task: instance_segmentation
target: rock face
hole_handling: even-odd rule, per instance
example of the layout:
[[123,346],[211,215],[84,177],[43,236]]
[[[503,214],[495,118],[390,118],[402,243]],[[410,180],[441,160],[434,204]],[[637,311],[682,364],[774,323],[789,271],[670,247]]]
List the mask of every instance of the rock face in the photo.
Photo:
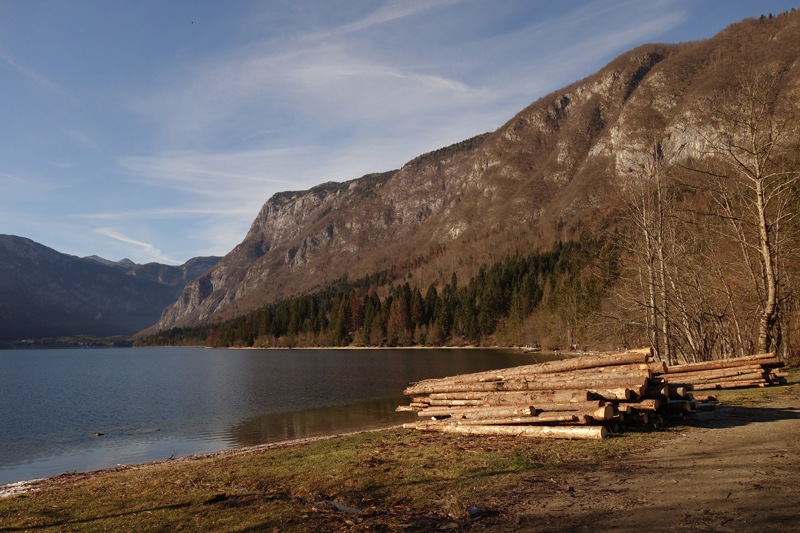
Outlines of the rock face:
[[[369,175],[343,183],[325,183],[309,190],[276,194],[265,203],[242,243],[205,274],[188,284],[178,300],[166,309],[154,329],[188,325],[208,318],[231,318],[280,298],[308,291],[346,275],[353,279],[402,264],[409,276],[443,248],[468,266],[492,258],[494,253],[534,246],[549,246],[555,238],[572,237],[599,224],[615,209],[618,188],[639,175],[648,153],[655,147],[669,160],[678,161],[702,153],[702,118],[708,96],[731,85],[743,65],[785,69],[787,82],[797,85],[800,12],[763,21],[747,19],[706,41],[676,45],[645,45],[623,54],[599,72],[535,102],[496,131],[418,157],[396,171]],[[443,267],[449,279],[451,263]]]
[[[93,259],[76,257],[64,254],[25,238],[0,234],[0,341],[80,335],[108,336],[132,334],[154,323],[165,307],[176,300],[189,277],[203,274],[205,264],[214,265],[216,258],[197,258],[178,268],[154,264],[122,267],[133,269],[130,276],[113,264],[105,265]],[[147,271],[168,272],[163,283],[134,273],[139,266]]]

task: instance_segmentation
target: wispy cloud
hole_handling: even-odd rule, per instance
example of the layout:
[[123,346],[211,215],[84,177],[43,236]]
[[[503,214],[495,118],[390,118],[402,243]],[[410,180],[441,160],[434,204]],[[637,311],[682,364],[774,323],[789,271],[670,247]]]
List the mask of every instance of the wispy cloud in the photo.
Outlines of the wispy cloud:
[[364,30],[371,27],[416,15],[438,8],[457,4],[462,0],[393,0],[366,16],[354,22],[332,29],[307,35],[305,39],[323,39]]
[[141,252],[152,258],[177,264],[181,264],[181,261],[176,261],[167,257],[163,256],[161,251],[150,244],[133,239],[122,234],[110,228],[96,228],[92,231],[121,242],[139,247]]

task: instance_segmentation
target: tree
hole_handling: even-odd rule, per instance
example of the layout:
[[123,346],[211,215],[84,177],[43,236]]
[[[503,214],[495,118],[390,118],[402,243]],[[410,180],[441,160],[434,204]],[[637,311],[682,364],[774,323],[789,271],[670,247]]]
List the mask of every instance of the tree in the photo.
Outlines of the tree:
[[784,296],[781,292],[788,239],[793,238],[796,228],[796,187],[800,174],[792,165],[797,156],[798,130],[796,95],[791,94],[782,77],[783,70],[746,72],[738,75],[731,90],[717,95],[710,103],[707,119],[711,121],[712,129],[697,129],[706,144],[704,162],[693,169],[709,177],[719,216],[726,220],[730,235],[741,250],[741,258],[747,269],[758,306],[758,317],[756,349],[760,352],[779,350],[781,343],[781,310]]

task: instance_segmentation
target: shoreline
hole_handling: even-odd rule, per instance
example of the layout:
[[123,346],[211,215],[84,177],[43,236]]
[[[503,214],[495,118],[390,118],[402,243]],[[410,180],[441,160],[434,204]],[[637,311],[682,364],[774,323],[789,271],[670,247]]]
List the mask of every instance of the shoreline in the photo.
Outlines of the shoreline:
[[78,480],[116,472],[142,469],[167,464],[177,464],[207,459],[239,456],[267,450],[291,448],[337,438],[385,431],[403,428],[402,424],[386,427],[296,439],[263,444],[195,454],[131,465],[120,464],[115,467],[106,468],[71,474],[67,473],[49,477],[14,482],[0,485],[0,499],[38,490],[43,486],[55,485],[62,481]]

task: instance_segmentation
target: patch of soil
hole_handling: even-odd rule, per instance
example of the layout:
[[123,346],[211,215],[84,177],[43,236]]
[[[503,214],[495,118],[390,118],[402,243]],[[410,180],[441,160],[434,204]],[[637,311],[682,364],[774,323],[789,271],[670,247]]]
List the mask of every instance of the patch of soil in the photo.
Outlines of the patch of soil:
[[676,438],[665,440],[649,452],[625,458],[618,463],[593,472],[585,472],[562,481],[534,480],[529,489],[513,496],[518,502],[503,511],[502,518],[471,524],[470,531],[501,532],[564,532],[607,531],[639,533],[646,531],[708,532],[800,532],[800,389],[795,387],[786,396],[754,407],[720,407],[716,412],[693,414],[694,426]]

